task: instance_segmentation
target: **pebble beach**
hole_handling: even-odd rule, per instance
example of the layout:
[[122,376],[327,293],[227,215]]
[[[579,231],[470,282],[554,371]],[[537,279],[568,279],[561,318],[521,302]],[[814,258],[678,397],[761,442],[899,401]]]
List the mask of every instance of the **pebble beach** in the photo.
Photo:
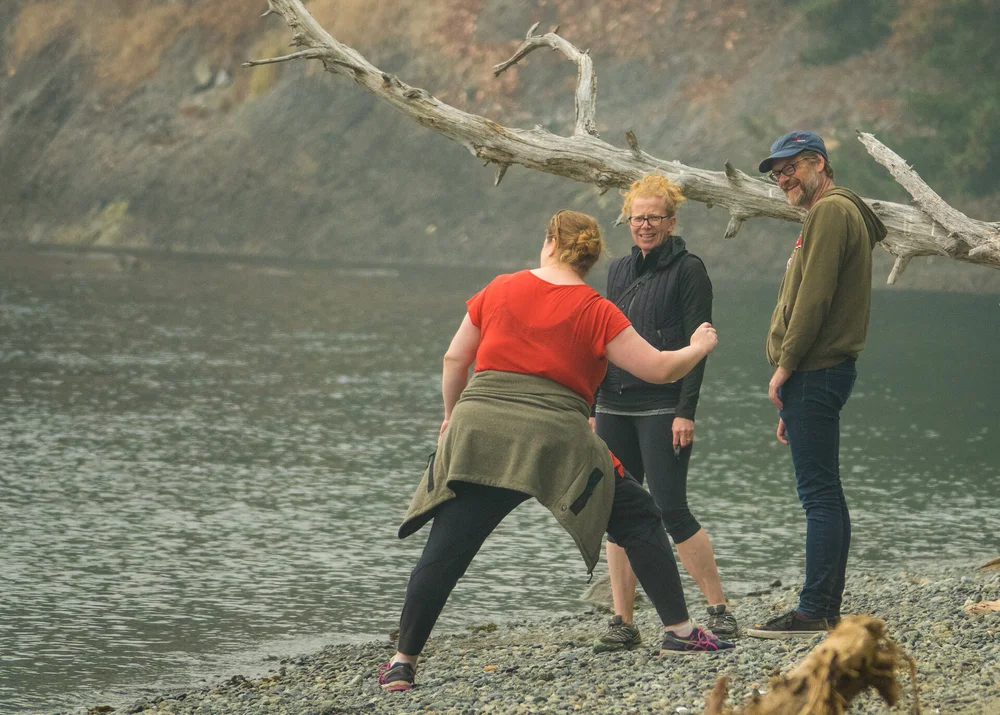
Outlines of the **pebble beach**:
[[[249,677],[238,675],[211,685],[149,697],[117,709],[117,713],[164,713],[210,715],[377,713],[701,713],[705,695],[720,675],[731,677],[729,704],[738,705],[754,690],[766,691],[770,675],[798,664],[823,636],[794,640],[739,639],[736,651],[714,655],[672,656],[659,659],[657,654],[661,629],[655,613],[648,605],[637,612],[636,622],[643,634],[643,645],[629,652],[595,654],[591,645],[609,617],[599,609],[581,603],[581,612],[544,622],[517,620],[515,614],[459,632],[433,635],[420,662],[414,691],[384,694],[376,683],[376,667],[394,653],[390,638],[361,644],[329,646],[318,652],[276,662],[269,671]],[[969,614],[971,604],[1000,599],[1000,570],[983,570],[970,563],[916,573],[902,570],[849,574],[844,605],[852,612],[884,619],[891,637],[916,660],[921,713],[1000,715],[1000,612]],[[730,600],[742,625],[758,623],[795,604],[799,584],[778,585]],[[893,710],[872,693],[863,694],[851,704],[851,713],[910,712],[914,697],[908,674],[899,673],[904,698]],[[95,705],[72,713],[111,712],[108,706]],[[705,611],[702,603],[688,601],[694,618]]]

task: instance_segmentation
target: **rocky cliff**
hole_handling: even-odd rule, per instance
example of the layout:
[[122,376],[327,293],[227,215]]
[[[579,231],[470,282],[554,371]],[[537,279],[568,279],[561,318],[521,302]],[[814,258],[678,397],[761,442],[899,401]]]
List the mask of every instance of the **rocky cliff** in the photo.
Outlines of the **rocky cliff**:
[[[259,18],[266,5],[245,0],[8,0],[0,5],[0,177],[0,241],[9,245],[68,245],[336,259],[367,262],[521,265],[535,258],[545,222],[555,210],[568,206],[596,214],[608,228],[616,254],[629,248],[627,230],[609,228],[618,211],[616,195],[513,166],[500,188],[492,187],[492,175],[459,146],[414,124],[314,62],[243,69],[242,60],[286,53],[290,33],[278,17]],[[554,53],[536,53],[496,80],[490,67],[510,56],[532,22],[561,26],[560,33],[593,55],[599,82],[599,131],[607,140],[624,145],[624,132],[632,128],[650,154],[719,170],[727,159],[750,173],[774,135],[798,126],[826,135],[839,182],[873,197],[906,200],[852,138],[855,127],[873,130],[886,144],[910,128],[902,94],[928,80],[913,70],[905,42],[891,40],[830,65],[803,65],[802,56],[813,40],[803,17],[785,2],[758,0],[622,0],[611,4],[576,0],[429,0],[421,4],[385,0],[312,0],[307,7],[329,31],[383,68],[445,101],[511,126],[542,125],[554,132],[571,132],[575,67]],[[716,280],[758,279],[777,281],[797,231],[793,225],[759,219],[729,243],[721,239],[726,218],[692,202],[682,209],[679,230],[705,259]],[[902,287],[1000,290],[999,272],[942,260],[913,261]],[[936,186],[943,196],[974,217],[1000,216],[1000,196],[969,198]],[[877,283],[883,282],[890,263],[882,256]]]

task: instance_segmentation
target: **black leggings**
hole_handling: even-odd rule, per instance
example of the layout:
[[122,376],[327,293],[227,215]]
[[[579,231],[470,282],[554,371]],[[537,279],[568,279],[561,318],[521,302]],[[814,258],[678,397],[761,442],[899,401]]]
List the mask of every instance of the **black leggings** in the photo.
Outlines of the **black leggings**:
[[596,414],[596,431],[623,465],[641,484],[645,475],[648,481],[648,488],[663,515],[664,526],[675,543],[682,543],[696,534],[702,527],[688,509],[686,487],[688,466],[694,443],[680,450],[679,455],[674,454],[672,431],[673,415],[627,416],[600,413]]
[[[488,536],[511,511],[530,497],[523,493],[507,489],[463,483],[452,483],[457,497],[440,505],[435,512],[431,530],[421,558],[411,574],[401,617],[398,650],[405,655],[415,656],[420,654],[451,592]],[[607,528],[608,535],[624,548],[640,583],[657,610],[662,622],[668,625],[683,622],[688,618],[681,582],[669,541],[662,526],[660,513],[649,494],[630,476],[616,477],[614,502]]]

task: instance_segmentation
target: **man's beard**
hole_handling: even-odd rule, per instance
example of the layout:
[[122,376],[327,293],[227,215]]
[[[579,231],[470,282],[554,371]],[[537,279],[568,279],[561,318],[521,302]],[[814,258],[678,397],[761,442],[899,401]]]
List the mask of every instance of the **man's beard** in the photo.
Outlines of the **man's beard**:
[[811,203],[819,187],[819,176],[812,176],[808,181],[800,179],[798,185],[792,188],[798,188],[798,193],[793,196],[788,192],[785,193],[787,203],[793,206],[802,206]]

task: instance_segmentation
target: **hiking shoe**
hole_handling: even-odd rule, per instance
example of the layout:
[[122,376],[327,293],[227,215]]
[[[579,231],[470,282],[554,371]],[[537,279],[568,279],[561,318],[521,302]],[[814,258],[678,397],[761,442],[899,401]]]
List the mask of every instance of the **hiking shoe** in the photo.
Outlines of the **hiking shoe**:
[[616,615],[609,623],[607,631],[594,642],[593,649],[595,653],[623,650],[629,650],[641,644],[641,634],[632,624],[624,622],[620,615]]
[[793,609],[769,620],[764,625],[758,624],[746,630],[747,635],[758,638],[777,639],[804,637],[806,638],[825,633],[839,622],[839,618],[834,619],[818,618],[806,618]]
[[732,641],[723,640],[708,632],[696,626],[687,637],[680,637],[672,631],[665,631],[659,654],[661,658],[665,655],[684,655],[700,653],[713,653],[730,650],[736,647]]
[[377,672],[378,676],[378,683],[385,692],[401,691],[407,691],[414,688],[415,674],[414,666],[404,661],[393,662],[389,661],[380,665]]
[[739,638],[742,634],[734,614],[730,612],[725,604],[707,607],[708,617],[705,628],[717,637],[725,639]]

